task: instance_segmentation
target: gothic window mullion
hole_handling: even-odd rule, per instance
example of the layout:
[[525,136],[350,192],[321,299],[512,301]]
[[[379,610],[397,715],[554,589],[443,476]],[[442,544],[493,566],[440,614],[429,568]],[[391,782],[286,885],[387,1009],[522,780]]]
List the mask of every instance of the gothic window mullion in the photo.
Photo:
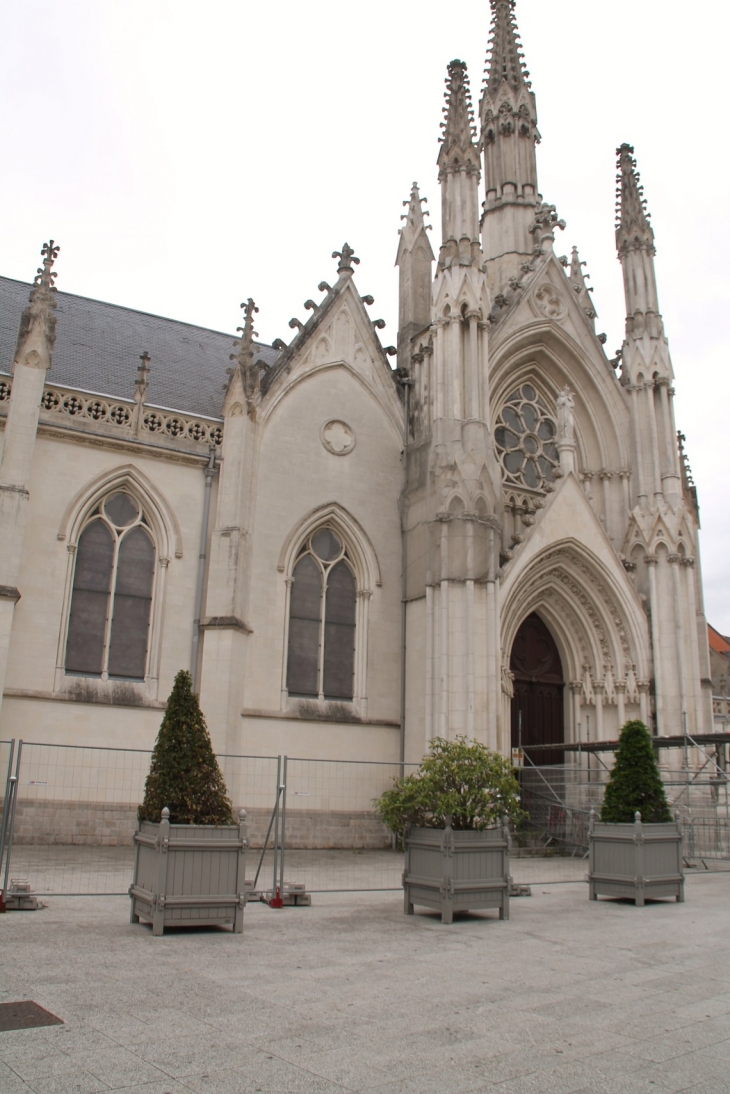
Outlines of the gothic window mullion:
[[108,597],[104,635],[102,672],[101,676],[103,680],[108,680],[108,666],[112,621],[113,621],[114,601],[117,576],[120,538],[112,528],[112,534],[114,538],[114,551],[109,593]]
[[318,697],[320,701],[324,700],[324,672],[325,642],[326,632],[325,634],[328,571],[323,566],[322,579],[322,593],[319,640],[318,661]]

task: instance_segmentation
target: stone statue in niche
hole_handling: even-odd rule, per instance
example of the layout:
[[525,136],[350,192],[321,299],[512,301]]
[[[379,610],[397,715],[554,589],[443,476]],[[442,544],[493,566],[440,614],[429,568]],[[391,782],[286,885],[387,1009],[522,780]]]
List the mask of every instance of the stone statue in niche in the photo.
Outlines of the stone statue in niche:
[[572,392],[566,384],[559,394],[557,400],[557,439],[558,443],[563,442],[573,443],[575,439],[574,434],[574,400]]

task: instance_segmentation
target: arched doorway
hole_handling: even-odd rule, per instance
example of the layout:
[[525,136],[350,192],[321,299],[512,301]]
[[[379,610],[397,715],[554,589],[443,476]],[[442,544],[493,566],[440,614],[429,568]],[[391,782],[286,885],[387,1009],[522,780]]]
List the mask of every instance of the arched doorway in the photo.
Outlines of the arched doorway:
[[[510,668],[514,676],[514,693],[511,704],[511,742],[513,748],[563,743],[564,739],[563,671],[559,652],[550,631],[538,615],[532,612],[522,623],[515,637],[511,653]],[[532,747],[528,753],[529,760],[535,765],[560,764],[564,763],[564,752],[559,749],[541,749]]]

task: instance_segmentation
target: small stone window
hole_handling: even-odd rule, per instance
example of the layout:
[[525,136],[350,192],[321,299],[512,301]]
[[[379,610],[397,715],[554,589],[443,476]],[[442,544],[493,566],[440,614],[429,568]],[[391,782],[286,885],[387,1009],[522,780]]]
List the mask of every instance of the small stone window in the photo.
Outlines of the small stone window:
[[546,403],[531,384],[526,383],[509,395],[499,415],[495,430],[496,449],[503,468],[503,478],[505,482],[535,491],[545,492],[546,484],[553,483],[559,458],[555,442],[557,431],[555,421]]
[[293,570],[290,602],[287,677],[287,688],[289,696],[349,701],[353,698],[356,603],[356,584],[351,562],[338,534],[329,527],[321,527],[310,535],[300,551]]
[[77,548],[66,650],[65,670],[67,674],[130,680],[145,680],[155,558],[153,538],[142,508],[130,494],[116,491],[93,510],[81,534]]

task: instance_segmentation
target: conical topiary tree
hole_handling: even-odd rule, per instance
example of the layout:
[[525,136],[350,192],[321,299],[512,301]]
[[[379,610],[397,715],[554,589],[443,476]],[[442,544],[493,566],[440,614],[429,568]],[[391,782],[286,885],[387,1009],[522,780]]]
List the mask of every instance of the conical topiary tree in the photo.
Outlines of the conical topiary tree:
[[632,823],[635,818],[635,811],[640,811],[643,823],[665,823],[673,820],[666,798],[664,788],[657,765],[648,730],[643,721],[628,721],[621,730],[614,766],[607,785],[601,811],[601,821],[609,823]]
[[169,807],[171,824],[229,825],[234,823],[231,804],[197,697],[192,690],[192,680],[189,672],[182,670],[176,676],[152,755],[150,770],[146,781],[144,800],[138,811],[139,820],[159,822],[162,808]]

